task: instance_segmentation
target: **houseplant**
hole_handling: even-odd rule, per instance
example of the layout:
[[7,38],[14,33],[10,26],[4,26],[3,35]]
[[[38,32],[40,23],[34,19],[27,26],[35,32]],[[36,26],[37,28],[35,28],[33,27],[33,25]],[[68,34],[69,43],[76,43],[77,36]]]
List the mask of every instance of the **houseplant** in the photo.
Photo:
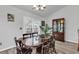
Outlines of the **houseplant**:
[[48,36],[48,31],[52,29],[52,27],[51,27],[47,24],[44,26],[40,26],[41,31],[44,33],[43,36],[46,37]]

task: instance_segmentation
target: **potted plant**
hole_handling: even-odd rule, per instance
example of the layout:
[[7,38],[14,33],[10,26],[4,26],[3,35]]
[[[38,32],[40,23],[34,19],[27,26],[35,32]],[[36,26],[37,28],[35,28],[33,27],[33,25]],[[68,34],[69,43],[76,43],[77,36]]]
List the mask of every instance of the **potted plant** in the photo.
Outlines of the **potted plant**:
[[41,31],[44,33],[44,37],[47,37],[48,35],[48,31],[52,29],[52,27],[51,27],[47,24],[44,26],[40,26]]

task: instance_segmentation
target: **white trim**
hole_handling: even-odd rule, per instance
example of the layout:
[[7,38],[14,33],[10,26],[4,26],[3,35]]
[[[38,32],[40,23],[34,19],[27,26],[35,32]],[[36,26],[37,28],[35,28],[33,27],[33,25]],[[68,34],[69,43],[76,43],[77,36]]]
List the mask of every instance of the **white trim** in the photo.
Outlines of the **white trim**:
[[7,48],[1,49],[0,48],[0,52],[10,49],[15,47],[16,46],[12,46]]

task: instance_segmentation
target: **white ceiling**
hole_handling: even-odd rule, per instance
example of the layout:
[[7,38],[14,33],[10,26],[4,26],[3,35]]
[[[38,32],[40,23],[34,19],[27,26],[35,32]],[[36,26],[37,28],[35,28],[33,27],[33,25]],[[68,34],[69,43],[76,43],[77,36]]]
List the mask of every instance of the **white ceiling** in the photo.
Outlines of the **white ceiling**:
[[33,5],[15,5],[13,6],[23,10],[30,12],[36,15],[40,16],[44,18],[49,16],[62,8],[66,6],[64,5],[46,5],[46,9],[43,11],[37,11],[32,9],[33,7]]

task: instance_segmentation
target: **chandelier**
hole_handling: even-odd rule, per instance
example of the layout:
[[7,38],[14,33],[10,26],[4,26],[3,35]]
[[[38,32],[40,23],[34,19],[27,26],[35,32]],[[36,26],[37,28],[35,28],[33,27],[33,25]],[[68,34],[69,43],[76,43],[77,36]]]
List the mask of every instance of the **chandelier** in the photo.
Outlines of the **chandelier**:
[[45,10],[46,9],[46,5],[33,5],[33,9],[36,10]]

